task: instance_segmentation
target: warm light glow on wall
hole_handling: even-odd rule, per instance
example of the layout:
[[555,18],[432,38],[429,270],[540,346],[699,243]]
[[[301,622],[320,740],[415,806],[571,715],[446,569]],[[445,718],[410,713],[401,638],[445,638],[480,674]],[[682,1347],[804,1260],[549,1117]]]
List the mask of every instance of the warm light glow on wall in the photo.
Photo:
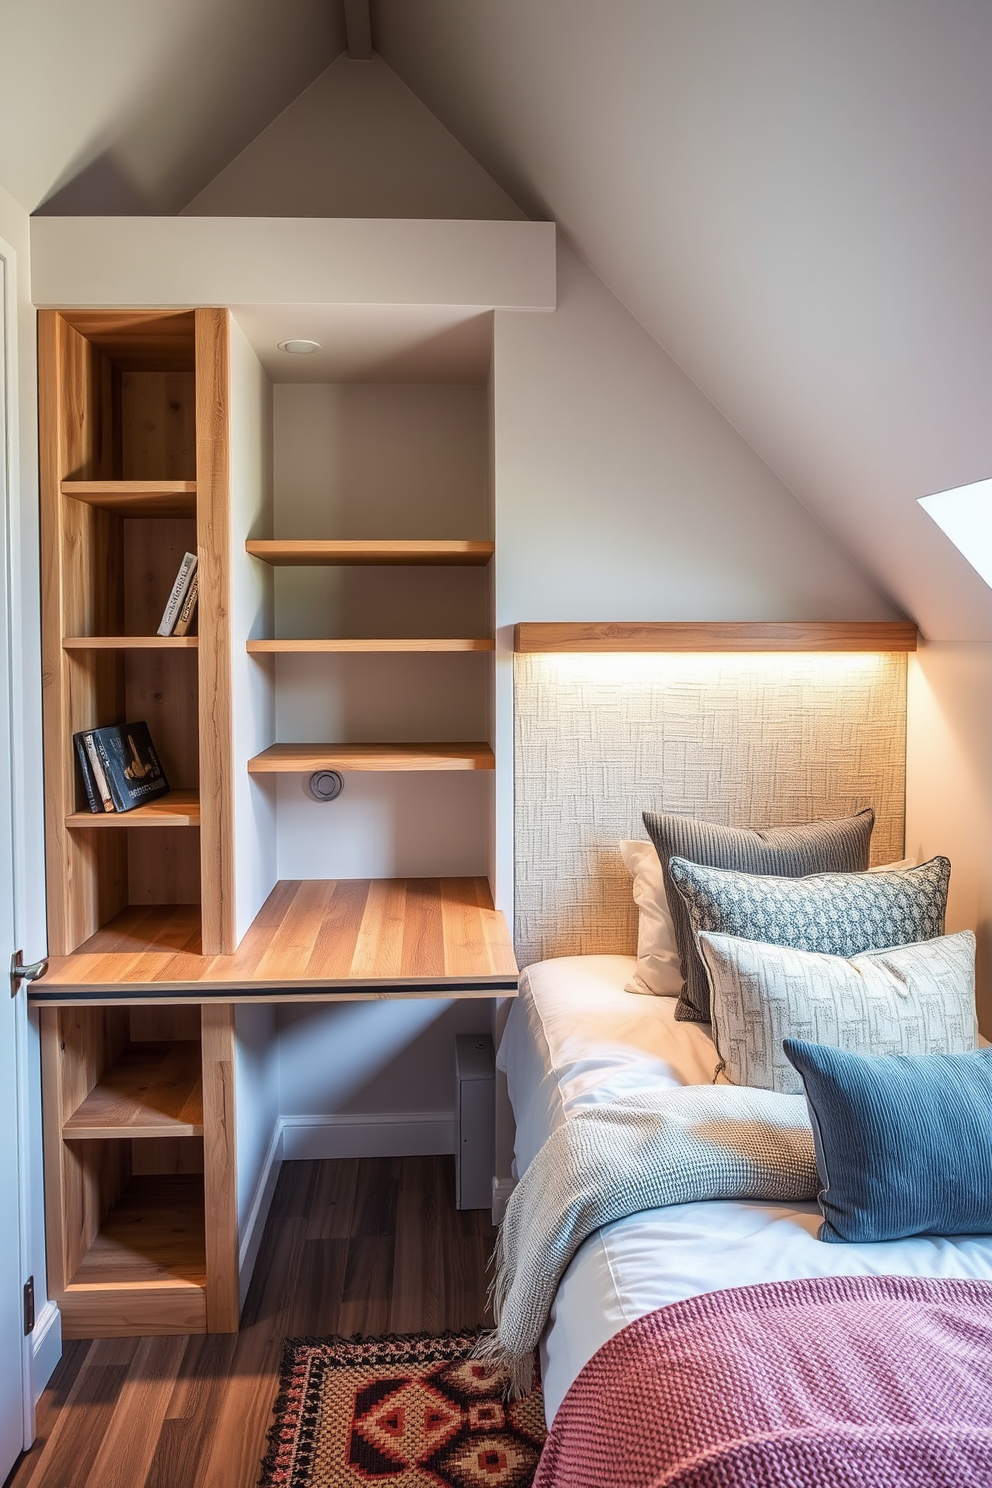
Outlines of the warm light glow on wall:
[[868,678],[879,672],[890,653],[856,652],[799,653],[795,652],[721,653],[672,652],[668,653],[532,653],[528,659],[530,667],[556,685],[619,685],[629,688],[651,688],[689,683],[698,685],[720,677],[742,679],[751,676],[763,686],[815,685],[816,681],[834,683],[841,678]]
[[992,478],[920,498],[919,503],[987,584],[992,588]]

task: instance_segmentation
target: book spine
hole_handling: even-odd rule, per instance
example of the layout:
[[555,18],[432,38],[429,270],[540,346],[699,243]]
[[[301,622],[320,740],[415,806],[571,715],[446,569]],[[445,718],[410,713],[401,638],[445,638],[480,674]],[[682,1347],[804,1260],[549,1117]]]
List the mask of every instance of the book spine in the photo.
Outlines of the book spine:
[[93,733],[88,731],[84,736],[84,745],[91,768],[95,785],[101,799],[104,811],[111,812],[116,809],[114,801],[111,794]]
[[127,811],[131,804],[129,796],[118,780],[115,760],[106,740],[106,734],[112,734],[115,730],[99,730],[94,733],[94,742],[113,803],[112,809],[122,812]]
[[176,636],[183,636],[187,635],[195,613],[198,598],[199,576],[198,570],[193,573],[184,602],[172,634]]
[[157,632],[161,636],[166,637],[172,634],[173,627],[180,612],[190,583],[197,566],[197,556],[188,552],[184,556],[162,616]]
[[73,740],[88,803],[91,812],[98,813],[103,810],[102,801],[98,796],[82,732],[73,735]]

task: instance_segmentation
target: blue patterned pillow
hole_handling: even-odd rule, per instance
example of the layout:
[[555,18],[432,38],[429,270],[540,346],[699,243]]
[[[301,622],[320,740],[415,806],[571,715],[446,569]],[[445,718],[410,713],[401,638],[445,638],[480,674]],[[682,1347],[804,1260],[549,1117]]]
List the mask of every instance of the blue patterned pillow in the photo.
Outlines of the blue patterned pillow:
[[818,1238],[831,1242],[877,1242],[921,1234],[992,1234],[992,1048],[954,1054],[866,1056],[805,1041],[785,1039],[783,1051],[802,1077],[813,1127],[821,1191],[819,1199],[824,1219]]
[[824,873],[801,878],[780,878],[709,868],[674,856],[668,865],[671,879],[684,900],[694,932],[713,932],[800,950],[850,958],[860,953],[933,939],[943,934],[950,869],[949,859],[941,856],[909,869],[864,873]]

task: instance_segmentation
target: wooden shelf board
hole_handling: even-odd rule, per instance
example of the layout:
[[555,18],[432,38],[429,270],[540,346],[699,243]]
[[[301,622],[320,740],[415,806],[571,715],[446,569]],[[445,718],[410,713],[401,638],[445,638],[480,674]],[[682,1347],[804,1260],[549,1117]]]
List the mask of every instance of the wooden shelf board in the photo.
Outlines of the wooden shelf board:
[[275,744],[248,761],[249,774],[288,773],[308,773],[320,770],[356,771],[390,771],[491,770],[495,767],[492,749],[486,742],[443,743]]
[[156,635],[140,635],[138,636],[105,636],[67,637],[62,639],[62,648],[66,651],[108,650],[164,650],[197,649],[199,636],[195,635],[160,637]]
[[671,622],[585,622],[577,623],[537,622],[516,624],[514,646],[518,653],[660,652],[905,652],[917,649],[918,633],[916,625],[906,622],[793,622],[777,623]]
[[131,1137],[162,1137],[203,1136],[203,1106],[200,1044],[195,1041],[136,1043],[126,1050],[63,1125],[64,1140],[89,1140]]
[[49,972],[30,986],[31,1002],[56,1005],[173,1002],[387,999],[399,997],[483,997],[516,995],[517,971],[510,934],[502,914],[494,909],[488,884],[484,878],[426,879],[288,880],[277,883],[234,954],[205,957],[192,949],[187,906],[175,906],[176,924],[170,941],[170,906],[159,906],[155,915],[131,908],[68,956],[50,958]]
[[257,639],[246,642],[248,654],[411,652],[439,653],[444,652],[491,652],[495,650],[495,641],[490,638],[324,638],[320,639]]
[[200,802],[197,790],[174,789],[164,796],[126,812],[106,812],[76,811],[66,816],[65,825],[72,829],[115,829],[183,827],[200,827]]
[[62,494],[87,504],[125,516],[163,517],[196,516],[196,481],[111,480],[103,481],[62,480],[61,485]]
[[442,565],[483,566],[490,563],[496,546],[492,541],[437,540],[266,540],[246,541],[246,549],[249,554],[273,565],[289,566],[336,565]]

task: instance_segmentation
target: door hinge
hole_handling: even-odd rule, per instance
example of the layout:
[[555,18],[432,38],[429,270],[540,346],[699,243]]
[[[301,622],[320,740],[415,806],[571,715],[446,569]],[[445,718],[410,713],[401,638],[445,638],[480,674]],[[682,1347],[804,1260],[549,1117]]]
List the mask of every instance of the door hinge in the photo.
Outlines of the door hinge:
[[10,982],[11,996],[15,997],[19,989],[21,981],[30,982],[43,975],[47,972],[49,964],[47,958],[27,965],[22,964],[23,951],[19,950],[12,954],[10,962]]
[[35,1324],[35,1299],[34,1278],[32,1274],[24,1285],[23,1291],[24,1305],[24,1332],[27,1336],[33,1331]]

